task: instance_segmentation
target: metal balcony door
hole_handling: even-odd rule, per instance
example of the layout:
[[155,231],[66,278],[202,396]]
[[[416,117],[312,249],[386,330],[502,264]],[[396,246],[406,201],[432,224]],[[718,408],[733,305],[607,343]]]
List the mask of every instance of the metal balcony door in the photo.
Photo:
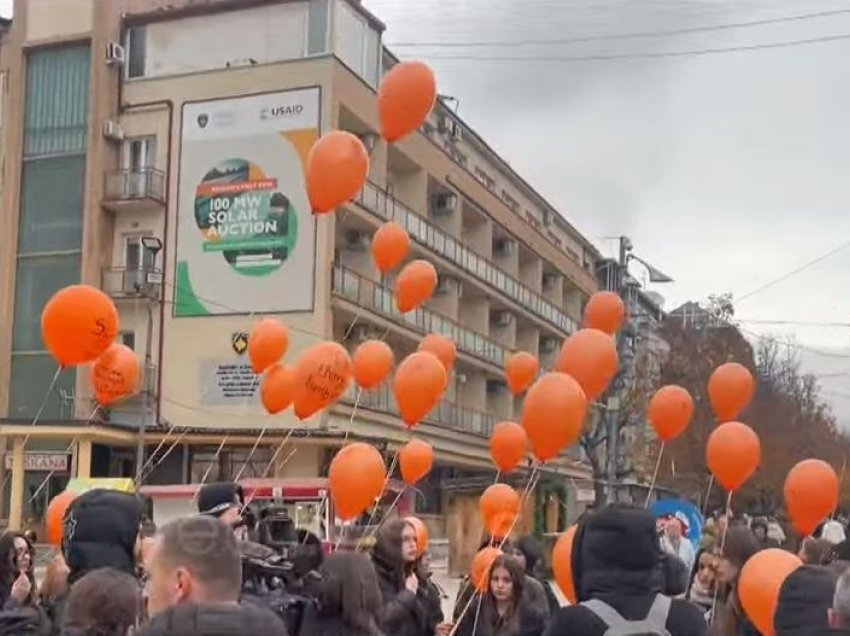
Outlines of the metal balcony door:
[[124,142],[123,165],[127,180],[127,195],[132,198],[139,198],[149,195],[146,181],[149,177],[151,169],[155,167],[156,159],[156,136],[147,136],[128,139]]
[[144,234],[131,234],[125,236],[124,253],[124,272],[123,291],[127,294],[139,293],[146,285],[146,275],[154,269],[154,257],[152,253],[144,248],[141,240]]

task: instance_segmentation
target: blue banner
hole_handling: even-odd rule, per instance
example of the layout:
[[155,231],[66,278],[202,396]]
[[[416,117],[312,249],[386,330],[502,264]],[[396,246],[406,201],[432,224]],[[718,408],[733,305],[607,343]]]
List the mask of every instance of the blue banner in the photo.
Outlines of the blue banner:
[[674,517],[683,523],[686,538],[691,542],[696,553],[698,551],[704,523],[703,517],[700,510],[693,504],[685,500],[669,499],[663,499],[655,502],[651,509],[652,514],[658,519],[664,519]]

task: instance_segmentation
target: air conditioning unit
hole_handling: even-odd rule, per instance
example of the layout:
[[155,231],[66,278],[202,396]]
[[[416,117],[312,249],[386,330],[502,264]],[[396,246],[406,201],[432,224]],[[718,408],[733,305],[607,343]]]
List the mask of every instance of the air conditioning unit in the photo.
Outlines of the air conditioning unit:
[[360,251],[368,249],[370,244],[370,239],[367,233],[357,230],[348,230],[345,236],[347,249],[354,251]]
[[103,137],[109,140],[119,142],[124,140],[124,133],[122,128],[118,122],[113,120],[107,120],[103,122],[102,129]]
[[545,337],[540,339],[540,351],[543,353],[550,353],[555,352],[558,348],[558,340],[553,337]]
[[449,215],[455,212],[457,208],[458,196],[454,193],[441,193],[433,196],[431,203],[431,211],[434,216],[442,216]]
[[106,61],[109,66],[122,66],[125,62],[125,49],[121,44],[114,42],[109,42],[106,46]]
[[516,250],[517,244],[514,239],[500,239],[495,242],[495,246],[496,250],[502,255],[508,256],[513,254]]
[[456,121],[452,121],[450,128],[450,136],[453,141],[458,141],[462,140],[463,136],[462,126]]
[[493,322],[496,326],[501,327],[506,327],[510,325],[513,320],[513,316],[510,312],[506,311],[501,311],[493,313]]

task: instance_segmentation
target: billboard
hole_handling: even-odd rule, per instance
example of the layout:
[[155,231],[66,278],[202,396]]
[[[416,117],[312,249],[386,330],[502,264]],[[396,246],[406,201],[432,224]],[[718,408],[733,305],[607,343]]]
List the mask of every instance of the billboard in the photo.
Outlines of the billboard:
[[306,193],[304,168],[310,147],[319,136],[321,89],[315,87],[287,91],[183,104],[178,197],[176,260],[173,313],[176,317],[312,311],[314,299],[315,225]]

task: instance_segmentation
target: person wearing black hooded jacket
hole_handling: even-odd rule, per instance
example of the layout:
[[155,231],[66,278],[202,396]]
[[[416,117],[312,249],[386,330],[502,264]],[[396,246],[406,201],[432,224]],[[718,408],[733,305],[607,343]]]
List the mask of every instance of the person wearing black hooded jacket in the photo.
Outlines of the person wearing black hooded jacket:
[[774,617],[774,631],[776,636],[812,636],[829,633],[829,611],[832,606],[837,580],[836,574],[827,567],[807,565],[799,568],[790,574],[782,584]]
[[372,552],[372,559],[378,579],[382,600],[381,629],[385,634],[395,636],[434,636],[437,632],[437,626],[443,622],[440,599],[418,570],[416,534],[414,527],[401,519],[387,522],[378,532]]
[[614,505],[602,508],[594,513],[586,516],[579,522],[573,545],[572,568],[576,591],[580,604],[562,608],[551,621],[545,636],[603,636],[609,627],[590,607],[581,604],[590,601],[602,601],[627,621],[640,621],[646,619],[655,603],[669,604],[665,626],[661,626],[673,636],[703,636],[708,628],[699,609],[688,602],[663,596],[666,577],[662,563],[662,554],[656,530],[656,522],[651,513],[641,508]]

